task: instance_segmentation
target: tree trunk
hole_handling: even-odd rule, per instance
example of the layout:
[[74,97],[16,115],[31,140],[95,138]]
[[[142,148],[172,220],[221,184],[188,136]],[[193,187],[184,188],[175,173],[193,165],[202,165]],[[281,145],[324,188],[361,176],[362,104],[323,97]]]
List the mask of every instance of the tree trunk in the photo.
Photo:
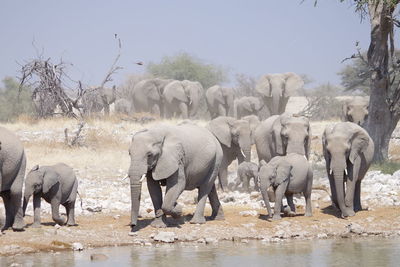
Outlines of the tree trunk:
[[390,18],[394,9],[387,1],[368,0],[368,5],[371,27],[371,42],[368,51],[368,61],[370,69],[372,70],[371,75],[369,115],[366,125],[367,130],[374,142],[375,146],[374,161],[385,161],[388,157],[388,148],[391,135],[397,124],[398,118],[395,117],[388,101],[390,97],[389,90],[390,83],[389,68],[389,48],[388,46],[389,36],[393,26]]

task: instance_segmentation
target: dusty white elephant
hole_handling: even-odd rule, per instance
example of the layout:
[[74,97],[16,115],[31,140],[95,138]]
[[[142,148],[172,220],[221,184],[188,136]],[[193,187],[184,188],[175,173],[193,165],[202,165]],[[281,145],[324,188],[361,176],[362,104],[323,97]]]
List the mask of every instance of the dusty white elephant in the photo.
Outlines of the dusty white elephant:
[[216,85],[207,89],[206,94],[206,98],[209,111],[212,119],[213,119],[219,116],[227,116],[234,117],[234,101],[235,97],[234,92],[232,88],[223,87]]
[[370,97],[366,97],[356,96],[352,98],[345,101],[344,102],[342,108],[342,120],[345,121],[353,122],[361,126],[363,126],[368,116],[369,98]]

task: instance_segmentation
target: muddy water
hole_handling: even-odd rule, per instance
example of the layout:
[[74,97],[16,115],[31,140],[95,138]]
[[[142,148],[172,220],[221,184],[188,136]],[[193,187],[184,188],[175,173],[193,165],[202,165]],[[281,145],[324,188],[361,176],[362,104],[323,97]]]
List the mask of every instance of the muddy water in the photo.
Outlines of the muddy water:
[[[164,245],[148,247],[116,247],[93,249],[79,252],[41,253],[0,258],[0,266],[9,266],[13,264],[17,266],[107,266],[115,267],[120,266],[185,266],[189,267],[202,266],[243,266],[247,267],[254,266],[356,266],[400,266],[400,239],[360,239],[356,240],[347,239],[335,240],[292,241],[277,243],[263,243],[258,240],[247,244],[226,242],[215,245],[190,245]],[[103,261],[91,262],[90,256],[95,253],[105,254],[109,259]]]

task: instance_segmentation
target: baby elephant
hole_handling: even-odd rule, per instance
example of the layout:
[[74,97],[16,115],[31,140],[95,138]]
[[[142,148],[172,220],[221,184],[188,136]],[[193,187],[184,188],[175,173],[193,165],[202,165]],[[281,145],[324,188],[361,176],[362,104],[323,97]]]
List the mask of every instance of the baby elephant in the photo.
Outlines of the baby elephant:
[[250,180],[253,179],[255,186],[254,185],[254,190],[258,191],[259,190],[258,183],[258,175],[259,167],[256,163],[252,162],[243,162],[238,166],[237,175],[237,181],[235,187],[238,188],[242,183],[242,188],[248,192],[251,192],[250,187]]
[[271,209],[267,192],[267,190],[271,185],[275,193],[275,202],[273,219],[276,220],[281,218],[280,214],[283,195],[285,195],[290,209],[289,216],[295,216],[295,207],[293,201],[293,193],[304,193],[306,204],[306,209],[305,216],[312,216],[311,196],[313,176],[311,167],[304,155],[292,153],[285,156],[277,156],[271,159],[271,161],[267,164],[263,161],[261,161],[261,167],[259,172],[260,188],[264,201],[268,211],[268,215],[271,216]]
[[60,204],[64,206],[66,210],[67,216],[66,224],[69,226],[74,226],[75,224],[74,212],[78,183],[77,179],[72,168],[67,165],[62,163],[51,166],[40,166],[36,165],[28,174],[25,181],[25,188],[23,208],[24,216],[30,196],[33,195],[34,219],[33,227],[40,227],[41,220],[40,217],[40,207],[41,197],[43,197],[47,202],[51,204],[52,216],[53,220],[59,225],[63,225],[66,221],[59,215],[59,208]]

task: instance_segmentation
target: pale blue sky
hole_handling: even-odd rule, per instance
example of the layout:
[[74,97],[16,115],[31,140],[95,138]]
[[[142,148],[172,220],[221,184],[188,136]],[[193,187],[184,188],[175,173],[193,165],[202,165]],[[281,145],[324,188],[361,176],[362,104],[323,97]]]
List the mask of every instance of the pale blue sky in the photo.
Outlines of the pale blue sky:
[[362,22],[349,3],[341,3],[337,0],[321,0],[316,8],[313,0],[306,0],[302,5],[300,0],[224,0],[170,0],[166,1],[78,0],[61,1],[49,0],[22,1],[18,0],[2,0],[0,4],[0,78],[17,75],[19,67],[16,63],[34,57],[35,53],[32,43],[33,38],[37,47],[44,47],[46,56],[56,59],[62,58],[75,65],[70,69],[72,77],[93,85],[100,83],[117,52],[114,32],[122,39],[122,55],[119,65],[125,68],[114,77],[117,84],[128,74],[143,72],[144,68],[132,63],[139,60],[146,63],[150,61],[157,62],[165,55],[172,55],[184,50],[207,62],[222,65],[230,70],[232,84],[234,73],[243,73],[257,77],[263,73],[291,71],[308,75],[316,81],[314,85],[327,82],[339,84],[340,80],[336,73],[343,67],[341,60],[355,52],[355,40],[359,41],[362,48],[367,50],[369,42],[369,21]]

